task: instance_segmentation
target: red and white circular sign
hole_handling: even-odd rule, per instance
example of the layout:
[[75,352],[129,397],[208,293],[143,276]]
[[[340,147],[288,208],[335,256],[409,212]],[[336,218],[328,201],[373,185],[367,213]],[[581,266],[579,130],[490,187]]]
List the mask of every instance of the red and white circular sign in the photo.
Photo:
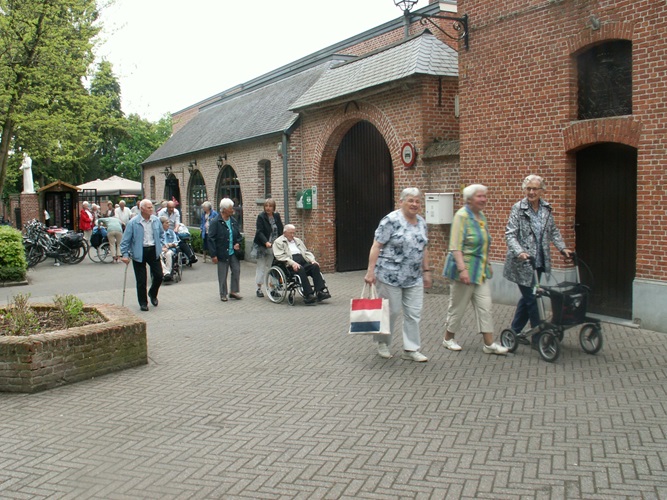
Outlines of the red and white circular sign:
[[403,163],[405,167],[411,167],[414,165],[416,158],[416,153],[414,147],[409,143],[404,143],[401,149],[401,158]]

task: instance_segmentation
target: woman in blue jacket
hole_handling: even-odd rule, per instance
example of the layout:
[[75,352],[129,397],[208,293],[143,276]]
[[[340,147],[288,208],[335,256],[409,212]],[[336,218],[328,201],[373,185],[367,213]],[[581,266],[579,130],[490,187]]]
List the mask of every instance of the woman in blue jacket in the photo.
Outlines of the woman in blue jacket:
[[211,201],[206,201],[201,205],[202,211],[200,227],[203,246],[204,263],[206,260],[207,252],[210,253],[208,249],[208,238],[210,223],[219,215],[217,211],[214,210]]

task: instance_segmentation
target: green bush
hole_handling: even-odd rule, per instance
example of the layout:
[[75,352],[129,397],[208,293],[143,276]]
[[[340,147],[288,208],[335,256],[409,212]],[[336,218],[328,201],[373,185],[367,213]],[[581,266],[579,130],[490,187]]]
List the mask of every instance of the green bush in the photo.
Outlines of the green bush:
[[189,228],[191,238],[190,242],[195,252],[201,254],[203,253],[203,242],[200,229]]
[[14,336],[23,335],[29,335],[39,332],[40,328],[40,324],[39,317],[30,306],[28,301],[31,294],[17,294],[13,299],[13,307],[0,311],[0,317],[2,317],[4,329],[4,335]]
[[13,281],[21,281],[25,280],[26,276],[27,265],[21,232],[8,226],[0,226],[0,282]]

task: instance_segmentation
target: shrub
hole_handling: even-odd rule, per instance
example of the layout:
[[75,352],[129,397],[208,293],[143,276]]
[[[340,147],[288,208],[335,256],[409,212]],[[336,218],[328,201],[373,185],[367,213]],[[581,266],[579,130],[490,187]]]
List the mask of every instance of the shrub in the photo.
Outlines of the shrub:
[[203,242],[200,229],[190,228],[189,229],[191,237],[190,242],[195,252],[200,254],[203,253]]
[[25,256],[25,252],[23,244],[22,233],[16,229],[6,226],[0,226],[0,282],[13,281],[23,281],[26,277],[27,264]]
[[83,301],[74,295],[69,294],[67,295],[56,295],[53,300],[55,308],[53,313],[64,328],[69,328],[85,324],[88,322],[88,314],[85,313]]

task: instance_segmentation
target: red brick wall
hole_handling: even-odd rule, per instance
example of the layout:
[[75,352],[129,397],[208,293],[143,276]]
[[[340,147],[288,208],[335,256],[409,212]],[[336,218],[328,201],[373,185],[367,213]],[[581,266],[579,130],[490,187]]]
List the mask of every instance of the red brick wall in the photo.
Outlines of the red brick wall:
[[[427,167],[420,156],[434,139],[458,139],[458,123],[454,115],[454,95],[456,91],[456,81],[434,77],[418,76],[409,79],[400,85],[377,94],[355,97],[356,106],[349,106],[345,103],[304,113],[301,130],[303,134],[303,159],[304,169],[302,183],[292,186],[298,189],[317,184],[319,195],[319,208],[304,215],[304,222],[308,236],[308,246],[312,248],[324,270],[331,271],[335,269],[335,218],[333,165],[338,147],[343,137],[354,124],[361,120],[366,120],[373,124],[383,136],[391,152],[394,169],[394,199],[398,200],[401,191],[406,187],[415,186],[426,192],[450,192],[457,182],[457,161],[449,168],[439,168],[442,163],[433,161]],[[405,169],[400,158],[400,146],[405,142],[411,142],[419,153],[414,169]],[[430,237],[434,241],[443,241],[444,229],[432,225]],[[433,259],[436,267],[440,266],[443,258],[440,252],[436,251]],[[442,84],[442,92],[437,91]]]
[[[503,231],[511,205],[522,197],[520,182],[529,173],[541,174],[549,185],[545,197],[554,205],[556,220],[568,244],[574,244],[573,226],[575,214],[575,150],[597,142],[614,141],[638,147],[637,277],[666,280],[667,272],[664,245],[667,234],[667,210],[660,194],[656,199],[656,187],[665,185],[665,165],[667,161],[667,107],[667,6],[663,1],[591,0],[584,2],[530,0],[486,1],[459,0],[459,12],[469,14],[471,21],[470,51],[460,51],[461,147],[461,174],[463,183],[480,182],[490,187],[487,213],[495,243],[492,258],[499,262],[505,255]],[[612,39],[629,39],[633,45],[633,115],[628,117],[576,122],[576,54],[593,44]],[[593,14],[602,22],[599,30],[592,29],[590,18]]]

